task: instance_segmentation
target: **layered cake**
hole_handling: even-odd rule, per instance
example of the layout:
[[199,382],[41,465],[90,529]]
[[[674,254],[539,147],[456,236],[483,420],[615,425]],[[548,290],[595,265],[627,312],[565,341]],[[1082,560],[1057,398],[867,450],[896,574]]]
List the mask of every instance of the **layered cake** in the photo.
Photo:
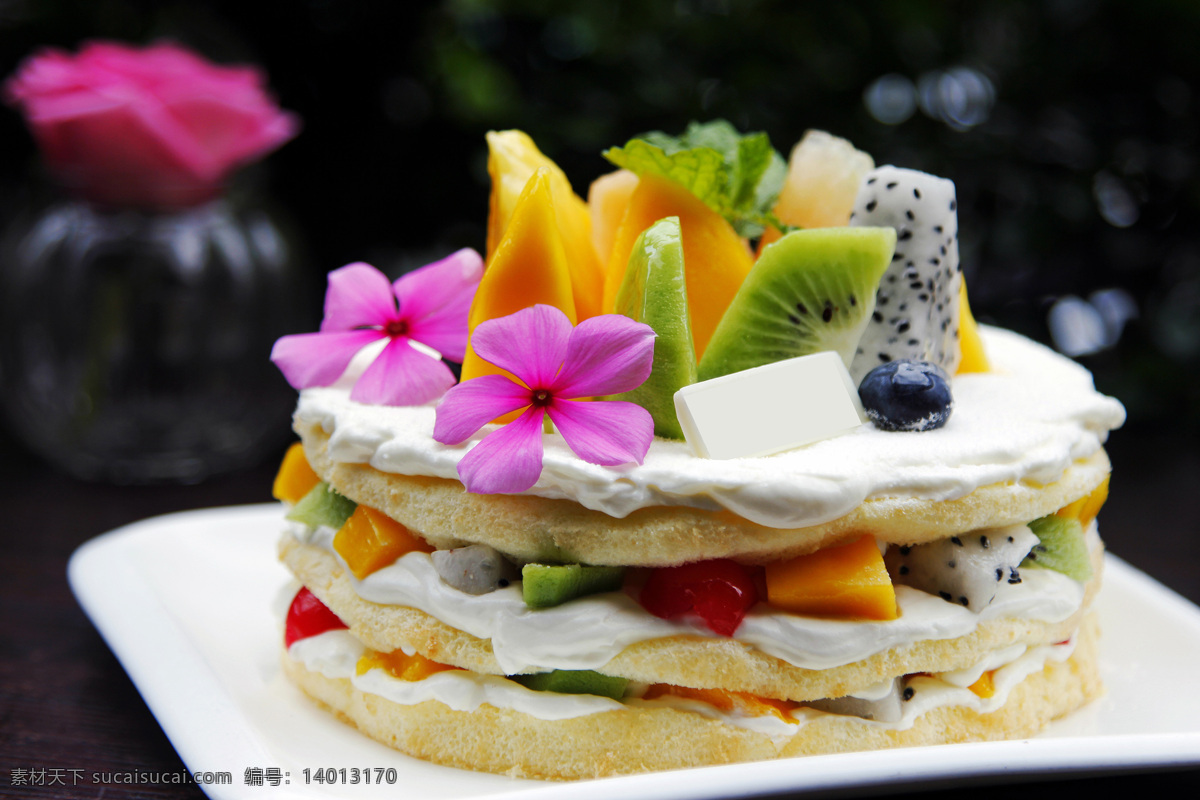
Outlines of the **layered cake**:
[[[392,282],[360,263],[331,272],[322,331],[281,339],[272,357],[301,393],[293,424],[300,439],[280,469],[275,493],[289,505],[279,554],[300,585],[285,622],[283,670],[306,694],[366,734],[411,755],[446,765],[527,777],[569,779],[825,753],[1029,736],[1100,694],[1093,601],[1101,581],[1103,547],[1094,521],[1108,489],[1107,434],[1124,421],[1120,403],[1098,393],[1084,368],[1018,335],[972,322],[959,265],[953,183],[909,170],[880,166],[839,138],[812,132],[783,160],[764,140],[717,124],[692,126],[683,136],[645,135],[605,154],[620,170],[597,180],[585,202],[523,133],[489,133],[492,191],[486,255],[463,251]],[[443,360],[463,363],[458,380]]]

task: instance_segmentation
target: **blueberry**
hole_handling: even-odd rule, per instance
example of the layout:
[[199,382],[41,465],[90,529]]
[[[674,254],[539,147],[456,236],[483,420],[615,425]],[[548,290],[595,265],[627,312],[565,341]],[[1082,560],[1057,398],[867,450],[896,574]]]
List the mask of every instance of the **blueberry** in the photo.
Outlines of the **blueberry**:
[[868,418],[880,429],[890,431],[925,431],[942,427],[950,416],[954,404],[948,378],[943,370],[934,364],[912,360],[897,360],[880,365],[869,372],[860,383],[859,395]]

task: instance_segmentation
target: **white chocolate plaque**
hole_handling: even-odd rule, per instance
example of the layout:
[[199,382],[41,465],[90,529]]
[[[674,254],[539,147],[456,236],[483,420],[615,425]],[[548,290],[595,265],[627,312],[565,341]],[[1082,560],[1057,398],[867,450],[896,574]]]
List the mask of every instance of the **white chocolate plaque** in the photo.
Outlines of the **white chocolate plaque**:
[[677,416],[689,444],[698,456],[716,459],[764,456],[798,447],[847,432],[864,423],[865,419],[857,391],[840,356],[836,352],[828,351],[769,364],[686,386],[673,395]]

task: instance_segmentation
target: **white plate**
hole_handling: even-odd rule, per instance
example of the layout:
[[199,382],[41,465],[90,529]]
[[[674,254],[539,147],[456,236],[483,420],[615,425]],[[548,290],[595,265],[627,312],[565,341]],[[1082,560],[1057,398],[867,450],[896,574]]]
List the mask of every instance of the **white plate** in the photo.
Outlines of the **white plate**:
[[[559,798],[564,786],[439,767],[401,755],[357,733],[311,703],[282,677],[278,664],[280,625],[277,607],[291,577],[275,558],[275,545],[282,527],[282,507],[271,504],[189,512],[150,519],[114,531],[84,544],[72,557],[68,574],[75,594],[131,677],[190,771],[230,772],[232,783],[202,787],[213,798],[263,798],[264,786],[245,783],[247,768],[277,769],[282,782],[271,797],[351,797],[402,796],[406,798]],[[1195,691],[1196,664],[1200,663],[1200,609],[1113,556],[1109,558],[1099,604],[1104,629],[1102,664],[1108,695],[1034,739],[813,757],[580,782],[570,786],[572,800],[608,798],[708,798],[822,790],[865,792],[908,789],[941,781],[1005,781],[1017,776],[1094,772],[1200,763],[1200,692]],[[313,781],[316,770],[347,769],[332,785]],[[376,783],[377,770],[395,769],[395,786]],[[363,784],[361,770],[370,768],[372,784]],[[358,767],[360,783],[350,784]]]

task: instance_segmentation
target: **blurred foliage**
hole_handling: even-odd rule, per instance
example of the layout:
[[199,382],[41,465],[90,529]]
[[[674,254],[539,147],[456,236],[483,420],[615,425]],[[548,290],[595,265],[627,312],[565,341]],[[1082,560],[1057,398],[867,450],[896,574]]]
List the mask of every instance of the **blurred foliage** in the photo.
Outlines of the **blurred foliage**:
[[[307,232],[320,273],[352,260],[369,259],[394,270],[424,262],[454,246],[483,244],[487,196],[485,130],[519,126],[564,167],[579,192],[609,167],[598,152],[645,130],[681,131],[689,121],[724,117],[745,130],[765,130],[784,155],[808,127],[819,127],[848,138],[880,162],[924,169],[953,178],[959,189],[963,257],[977,316],[1050,342],[1047,313],[1054,300],[1120,286],[1137,302],[1138,315],[1115,346],[1082,358],[1102,389],[1123,399],[1135,419],[1200,424],[1200,196],[1197,171],[1200,4],[1184,0],[1017,0],[800,3],[777,0],[716,0],[557,2],[526,0],[192,2],[135,0],[0,0],[0,60],[6,73],[39,44],[73,47],[87,37],[111,37],[139,41],[170,35],[219,60],[259,62],[285,106],[303,114],[306,131],[265,165],[271,186]],[[0,136],[8,156],[0,166],[0,210],[10,215],[24,200],[33,150],[16,114],[0,118]],[[890,87],[891,105],[872,115],[870,98]]]

